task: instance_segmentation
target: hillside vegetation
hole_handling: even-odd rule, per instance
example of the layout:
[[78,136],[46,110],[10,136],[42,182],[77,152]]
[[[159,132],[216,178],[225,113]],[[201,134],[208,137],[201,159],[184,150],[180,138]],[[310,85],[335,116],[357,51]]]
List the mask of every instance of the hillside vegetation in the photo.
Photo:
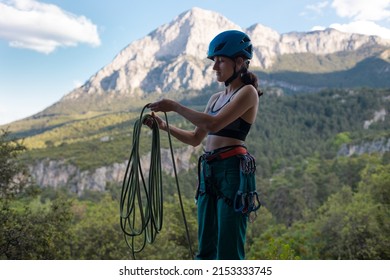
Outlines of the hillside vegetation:
[[[362,89],[350,90],[325,90],[316,94],[309,94],[278,96],[266,93],[261,99],[258,118],[246,143],[261,164],[262,176],[269,177],[277,166],[295,159],[300,159],[316,154],[333,158],[344,143],[355,143],[374,140],[383,137],[389,137],[389,121],[388,117],[373,123],[368,129],[364,129],[364,123],[374,118],[376,112],[385,109],[388,113],[390,94],[388,90]],[[52,159],[72,159],[82,169],[95,168],[109,163],[120,162],[126,158],[130,149],[132,130],[134,123],[138,118],[142,108],[147,102],[140,106],[130,106],[128,111],[97,111],[74,115],[54,114],[49,117],[44,115],[17,125],[21,127],[28,127],[32,121],[36,121],[36,126],[29,129],[25,128],[18,131],[17,126],[11,126],[10,130],[14,132],[15,137],[23,136],[23,142],[29,150],[28,157],[30,161],[41,159],[48,157]],[[184,97],[182,103],[201,111],[209,96],[204,95]],[[168,113],[169,122],[183,128],[192,129],[192,125],[175,114]],[[167,140],[164,134],[162,140],[162,146],[167,147]],[[181,147],[180,143],[176,140],[175,147]],[[136,100],[134,104],[141,104],[142,100]],[[144,145],[148,145],[147,136]],[[101,158],[106,159],[102,163]]]
[[[388,114],[390,107],[390,90],[362,89],[351,90],[325,90],[319,93],[281,96],[266,93],[261,99],[258,118],[248,138],[247,145],[250,151],[257,159],[257,186],[263,204],[254,223],[249,226],[247,245],[247,259],[390,259],[390,191],[390,152],[385,149],[370,150],[362,154],[353,154],[348,157],[338,155],[339,148],[370,143],[379,139],[390,139],[390,120],[388,115],[375,119],[376,113],[383,110]],[[40,192],[34,196],[28,195],[3,203],[1,217],[11,217],[1,221],[0,259],[122,259],[131,258],[119,226],[119,201],[120,183],[107,182],[106,192],[86,191],[78,197],[69,192],[65,186],[61,189],[39,186]],[[28,151],[21,155],[23,162],[30,163],[47,158],[66,160],[76,165],[81,169],[92,169],[105,165],[126,160],[130,151],[132,126],[139,113],[141,106],[127,111],[86,113],[61,122],[65,115],[42,116],[34,120],[52,122],[46,126],[38,125],[33,129],[14,131],[14,136],[23,135]],[[170,175],[164,175],[164,226],[155,243],[136,256],[141,259],[188,259],[188,250],[183,223],[177,202],[174,180]],[[180,173],[179,180],[183,193],[193,248],[196,248],[196,206],[193,202],[196,182],[196,169]],[[202,111],[207,95],[185,97],[182,102]],[[191,124],[172,114],[168,114],[172,124],[191,129]],[[167,146],[166,134],[162,134],[162,146]],[[20,234],[12,239],[12,233],[16,228]],[[48,220],[51,226],[47,228],[43,226]],[[175,148],[180,147],[178,142],[174,141]],[[144,149],[148,148],[146,140]]]

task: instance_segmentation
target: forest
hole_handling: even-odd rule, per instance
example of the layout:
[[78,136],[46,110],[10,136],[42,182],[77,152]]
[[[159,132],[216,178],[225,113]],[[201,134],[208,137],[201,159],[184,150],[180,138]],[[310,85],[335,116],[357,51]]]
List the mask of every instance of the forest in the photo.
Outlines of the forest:
[[[262,204],[253,222],[249,224],[246,243],[246,259],[285,260],[361,259],[368,260],[390,259],[390,154],[388,149],[374,149],[346,155],[340,154],[341,147],[363,146],[382,139],[385,144],[390,138],[390,121],[388,115],[364,126],[365,122],[372,120],[377,112],[382,109],[389,113],[390,90],[357,89],[353,90],[325,90],[319,93],[278,96],[271,94],[262,97],[257,120],[248,138],[247,145],[257,162],[257,188]],[[64,156],[64,149],[71,156],[91,145],[92,140],[58,144],[46,141],[46,146],[32,149],[17,138],[10,131],[2,130],[0,138],[0,166],[1,170],[0,191],[0,259],[71,259],[76,260],[147,259],[191,259],[191,248],[196,252],[197,244],[196,206],[194,199],[196,180],[196,169],[178,175],[190,237],[189,245],[175,187],[175,178],[164,173],[164,214],[163,225],[154,242],[133,256],[126,243],[119,221],[120,183],[108,182],[104,192],[86,191],[82,194],[74,194],[65,187],[55,189],[36,185],[28,172],[27,165],[29,161],[48,156],[60,158]],[[127,157],[130,143],[117,136],[115,141],[92,146],[96,152],[72,158],[83,168],[94,168],[99,162],[110,163]],[[171,116],[172,122],[184,128],[192,126],[177,117]],[[116,126],[120,128],[134,121],[134,113],[128,113],[132,115]],[[198,97],[182,101],[195,106],[203,101]],[[129,133],[111,128],[110,133],[124,136]],[[82,128],[84,134],[88,135],[89,131]],[[168,145],[164,137],[162,145]],[[136,244],[143,243],[137,239]]]

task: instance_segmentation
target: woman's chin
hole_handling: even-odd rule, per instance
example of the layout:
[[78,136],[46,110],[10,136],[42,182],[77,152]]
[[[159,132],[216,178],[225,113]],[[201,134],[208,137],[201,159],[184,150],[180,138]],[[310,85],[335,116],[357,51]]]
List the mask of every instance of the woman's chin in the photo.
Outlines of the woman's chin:
[[224,78],[219,75],[216,75],[216,78],[218,82],[223,82],[226,80],[222,79]]

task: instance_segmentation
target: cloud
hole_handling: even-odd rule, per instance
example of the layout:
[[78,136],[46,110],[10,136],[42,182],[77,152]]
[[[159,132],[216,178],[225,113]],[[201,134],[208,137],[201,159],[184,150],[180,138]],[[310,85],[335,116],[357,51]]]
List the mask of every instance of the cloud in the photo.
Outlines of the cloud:
[[306,9],[317,14],[322,14],[323,10],[329,5],[329,3],[328,1],[324,1],[322,2],[318,2],[314,4],[308,5],[304,8]]
[[379,22],[385,20],[389,20],[390,16],[390,0],[333,0],[331,6],[339,17],[350,19],[351,22],[343,24],[334,23],[329,26],[331,27],[344,32],[364,34],[367,35],[376,35],[390,40],[390,29],[379,25]]
[[321,1],[323,2],[319,2],[312,4],[307,5],[303,8],[305,9],[298,15],[305,17],[314,19],[318,17],[318,16],[322,16],[324,14],[324,10],[329,6],[329,1]]
[[6,39],[11,47],[24,48],[47,54],[52,52],[59,47],[76,46],[80,43],[84,43],[93,46],[100,46],[100,40],[97,28],[89,19],[84,16],[78,16],[63,10],[56,5],[43,3],[33,0],[0,0],[0,39]]
[[390,16],[390,0],[334,0],[331,5],[339,16],[345,18],[350,18],[356,21],[378,21],[388,19]]
[[315,26],[311,28],[311,31],[321,31],[326,29],[328,27],[320,26]]
[[338,30],[343,32],[352,33],[356,33],[368,35],[376,35],[386,39],[390,39],[390,29],[381,26],[371,21],[356,21],[346,24],[331,24],[330,27]]
[[[347,23],[334,23],[329,25],[328,27],[336,29],[343,32],[371,35],[376,35],[386,39],[390,39],[390,29],[383,26],[388,24],[390,21],[390,0],[334,0],[332,1],[324,1],[314,4],[305,6],[305,10],[310,11],[312,14],[323,15],[326,9],[333,9],[337,16],[343,19],[343,21],[347,20]],[[327,27],[322,26],[315,26],[310,30],[322,30]]]

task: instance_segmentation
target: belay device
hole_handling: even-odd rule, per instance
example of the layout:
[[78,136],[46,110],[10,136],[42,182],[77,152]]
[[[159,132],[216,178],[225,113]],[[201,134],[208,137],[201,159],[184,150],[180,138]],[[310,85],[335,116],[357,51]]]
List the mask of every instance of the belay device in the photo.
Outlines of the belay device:
[[[163,201],[162,178],[161,162],[160,139],[158,123],[154,117],[148,114],[144,116],[144,112],[148,105],[145,105],[141,112],[139,119],[134,124],[131,153],[123,180],[120,203],[120,224],[127,244],[131,250],[135,260],[135,253],[139,253],[144,249],[146,242],[151,243],[155,241],[157,234],[161,231],[163,223]],[[149,176],[145,179],[141,164],[139,151],[141,128],[146,120],[152,120],[152,137]],[[175,176],[179,200],[187,236],[191,258],[193,258],[192,249],[180,191],[169,129],[167,116],[165,113],[165,117],[168,129],[168,136],[171,153],[173,168]],[[140,241],[136,243],[137,236]]]

